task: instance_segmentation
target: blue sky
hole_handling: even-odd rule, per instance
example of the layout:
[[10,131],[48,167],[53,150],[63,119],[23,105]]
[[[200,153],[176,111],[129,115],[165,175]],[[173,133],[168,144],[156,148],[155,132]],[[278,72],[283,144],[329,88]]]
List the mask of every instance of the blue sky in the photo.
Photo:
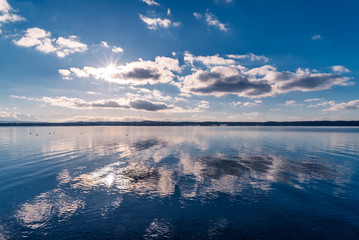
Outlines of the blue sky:
[[82,0],[64,0],[60,1],[44,0],[0,0],[0,121],[132,121],[149,120],[184,121],[252,121],[339,120],[359,120],[359,87],[357,81],[359,70],[359,46],[358,15],[359,1],[332,1],[209,0],[188,1],[168,0],[135,0],[131,1],[109,0],[96,1]]

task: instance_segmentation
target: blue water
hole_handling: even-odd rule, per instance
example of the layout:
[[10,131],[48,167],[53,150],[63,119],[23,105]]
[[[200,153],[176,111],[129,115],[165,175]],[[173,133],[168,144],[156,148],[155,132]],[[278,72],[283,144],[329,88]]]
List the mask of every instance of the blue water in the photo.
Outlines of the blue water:
[[28,127],[2,127],[0,131],[0,240],[26,238],[35,239],[342,239],[359,239],[359,128],[269,127]]

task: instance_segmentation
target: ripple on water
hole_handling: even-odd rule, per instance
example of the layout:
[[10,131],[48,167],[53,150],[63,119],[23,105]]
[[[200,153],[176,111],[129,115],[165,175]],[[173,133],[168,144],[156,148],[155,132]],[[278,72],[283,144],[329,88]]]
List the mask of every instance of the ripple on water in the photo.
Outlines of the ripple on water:
[[[40,236],[54,239],[59,232],[66,232],[68,237],[91,238],[106,237],[157,239],[195,237],[202,239],[217,239],[236,236],[262,238],[274,230],[289,229],[293,232],[301,233],[295,226],[302,226],[304,236],[320,236],[319,230],[328,232],[325,236],[336,236],[339,231],[344,240],[356,235],[359,212],[355,209],[358,202],[358,141],[352,133],[348,135],[342,132],[333,135],[330,131],[317,131],[313,134],[309,131],[267,131],[232,128],[177,128],[128,128],[104,128],[68,129],[66,134],[57,129],[56,136],[41,136],[35,144],[32,137],[20,140],[8,133],[7,137],[13,139],[0,147],[0,164],[6,172],[0,172],[0,194],[7,199],[0,221],[0,238],[16,238],[13,236]],[[292,238],[290,231],[281,231],[282,238]],[[14,150],[18,153],[3,153]],[[12,200],[21,199],[12,205]],[[27,191],[19,192],[19,187]],[[21,136],[19,129],[16,136]]]

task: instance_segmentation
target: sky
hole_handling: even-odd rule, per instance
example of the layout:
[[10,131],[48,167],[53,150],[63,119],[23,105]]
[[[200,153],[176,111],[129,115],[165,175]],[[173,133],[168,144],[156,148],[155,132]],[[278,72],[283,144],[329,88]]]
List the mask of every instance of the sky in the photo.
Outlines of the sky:
[[56,122],[83,121],[229,121],[237,122],[246,121],[353,120],[359,120],[359,85],[357,81],[359,72],[359,14],[359,1],[345,0],[317,0],[313,1],[291,0],[105,0],[98,1],[92,0],[0,0],[0,121],[33,121]]

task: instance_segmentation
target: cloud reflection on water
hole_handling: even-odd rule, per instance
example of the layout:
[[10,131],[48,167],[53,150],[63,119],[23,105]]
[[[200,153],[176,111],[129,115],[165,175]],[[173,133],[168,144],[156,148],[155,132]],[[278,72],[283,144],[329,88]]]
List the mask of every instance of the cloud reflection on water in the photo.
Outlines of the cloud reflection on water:
[[68,195],[63,189],[54,189],[54,190],[43,193],[38,196],[34,199],[22,205],[21,206],[16,215],[16,217],[22,225],[32,229],[36,229],[41,227],[45,227],[52,219],[52,218],[57,217],[59,222],[72,216],[79,209],[84,207],[84,201],[80,200]]
[[[151,197],[171,197],[175,192],[178,187],[181,199],[190,201],[198,199],[202,201],[215,198],[222,193],[245,198],[254,199],[258,193],[272,191],[274,183],[281,183],[300,189],[304,189],[316,180],[331,181],[338,184],[346,182],[342,180],[351,176],[338,166],[317,159],[293,160],[282,157],[278,155],[255,153],[249,154],[237,149],[237,155],[227,155],[221,152],[221,147],[214,153],[209,151],[211,143],[207,142],[197,145],[186,146],[187,142],[176,139],[172,142],[164,139],[152,138],[127,143],[109,144],[105,145],[113,155],[120,156],[114,162],[86,173],[82,173],[71,177],[71,170],[65,170],[57,175],[58,184],[56,188],[41,194],[19,206],[15,217],[20,224],[31,229],[40,228],[53,221],[59,221],[69,218],[86,207],[88,194],[96,193],[109,194],[114,194],[118,197],[110,204],[101,203],[103,211],[108,211],[109,207],[114,208],[120,207],[124,200],[121,196],[128,194]],[[146,230],[146,236],[167,236],[169,229],[169,225],[161,220],[155,219]],[[210,238],[214,236],[228,223],[224,220],[213,224],[208,234]],[[109,156],[109,151],[98,151],[105,153]]]

